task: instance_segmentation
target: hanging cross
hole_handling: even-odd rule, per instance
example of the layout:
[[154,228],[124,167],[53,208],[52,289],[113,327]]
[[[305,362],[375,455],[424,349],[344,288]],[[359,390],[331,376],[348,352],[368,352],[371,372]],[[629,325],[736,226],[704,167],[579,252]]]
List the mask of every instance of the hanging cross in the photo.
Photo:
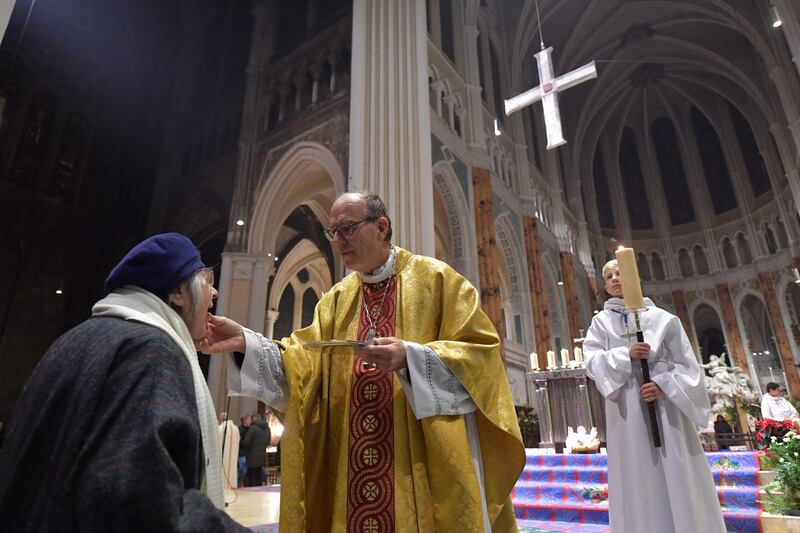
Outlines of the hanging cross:
[[552,149],[566,143],[562,133],[561,119],[558,104],[558,93],[586,81],[598,77],[594,61],[593,61],[573,71],[554,79],[554,72],[551,54],[553,47],[549,47],[536,54],[539,75],[540,85],[512,98],[505,100],[505,111],[508,115],[542,99],[547,137],[547,150]]

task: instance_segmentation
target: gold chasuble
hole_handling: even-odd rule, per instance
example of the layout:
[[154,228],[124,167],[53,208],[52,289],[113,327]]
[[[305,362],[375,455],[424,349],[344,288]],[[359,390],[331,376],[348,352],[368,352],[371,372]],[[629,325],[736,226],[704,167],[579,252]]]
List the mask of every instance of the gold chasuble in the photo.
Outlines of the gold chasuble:
[[480,298],[474,287],[445,263],[396,248],[395,274],[384,282],[363,285],[357,273],[351,274],[325,293],[315,309],[314,323],[281,341],[289,395],[282,446],[281,532],[355,532],[362,533],[447,531],[463,533],[483,531],[481,496],[463,415],[441,415],[417,420],[394,373],[364,368],[350,347],[305,348],[304,343],[334,339],[365,339],[371,326],[377,328],[376,336],[393,336],[430,347],[462,383],[477,406],[476,417],[483,468],[484,490],[493,532],[517,531],[510,493],[524,466],[525,454],[494,327],[480,308]]

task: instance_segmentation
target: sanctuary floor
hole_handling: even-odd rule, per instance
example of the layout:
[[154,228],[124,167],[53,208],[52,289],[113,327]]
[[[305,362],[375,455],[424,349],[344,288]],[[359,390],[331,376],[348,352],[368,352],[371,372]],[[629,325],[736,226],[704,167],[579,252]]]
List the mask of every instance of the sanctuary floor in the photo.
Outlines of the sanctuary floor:
[[280,485],[272,485],[260,487],[234,489],[225,489],[225,500],[227,504],[226,511],[234,520],[247,527],[251,527],[277,523],[279,519]]

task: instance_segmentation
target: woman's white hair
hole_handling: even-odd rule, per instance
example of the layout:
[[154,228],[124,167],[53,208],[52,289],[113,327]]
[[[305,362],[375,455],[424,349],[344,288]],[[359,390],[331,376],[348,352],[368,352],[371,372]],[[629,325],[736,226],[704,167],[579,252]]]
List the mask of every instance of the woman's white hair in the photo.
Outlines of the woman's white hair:
[[605,277],[606,271],[611,268],[619,269],[618,268],[618,263],[616,259],[612,259],[605,264],[602,269],[602,275],[604,279]]
[[198,307],[202,305],[203,292],[202,291],[202,271],[198,270],[183,282],[181,283],[185,285],[185,289],[189,297],[189,309],[183,309],[169,302],[169,296],[166,300],[168,304],[182,316],[186,314],[191,315]]

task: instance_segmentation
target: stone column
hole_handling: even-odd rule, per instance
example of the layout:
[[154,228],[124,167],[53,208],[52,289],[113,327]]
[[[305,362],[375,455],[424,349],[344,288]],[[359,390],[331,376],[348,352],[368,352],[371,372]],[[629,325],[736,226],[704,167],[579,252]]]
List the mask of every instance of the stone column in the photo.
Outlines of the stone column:
[[272,339],[274,335],[274,326],[276,322],[279,317],[279,312],[275,310],[267,310],[267,317],[265,323],[265,329],[264,333],[265,337]]
[[747,374],[750,374],[746,356],[744,350],[735,313],[733,306],[729,287],[726,283],[715,284],[715,288],[723,317],[725,336],[727,343],[727,350],[733,365],[738,366]]
[[427,77],[428,62],[427,55],[426,7],[424,0],[354,0],[353,7],[350,112],[349,190],[369,190],[380,194],[386,203],[393,222],[396,243],[416,253],[434,256],[434,234],[431,138]]
[[[227,316],[231,297],[231,289],[233,277],[232,272],[232,254],[223,252],[220,272],[219,293],[216,304],[216,312],[218,315]],[[220,407],[223,403],[226,395],[226,381],[225,362],[223,357],[211,357],[210,361],[208,379],[208,386],[216,406]]]
[[476,242],[478,249],[478,265],[480,285],[481,302],[483,308],[496,328],[502,344],[505,337],[505,326],[502,321],[499,281],[497,274],[495,223],[494,218],[490,170],[478,167],[473,167],[473,195],[475,215]]
[[773,285],[770,272],[760,272],[759,277],[761,284],[761,291],[764,296],[776,345],[783,367],[786,378],[788,391],[791,397],[796,399],[800,399],[800,378],[793,361],[792,352],[788,337],[781,314],[780,309]]
[[689,339],[690,343],[695,350],[695,354],[699,362],[701,359],[692,329],[692,325],[690,321],[684,292],[681,290],[674,290],[672,293],[673,302],[675,306],[676,314],[679,318]]
[[592,312],[599,309],[600,306],[598,298],[598,287],[597,278],[594,276],[589,276],[587,279],[587,287],[589,298],[590,305],[592,306]]
[[565,345],[572,354],[573,339],[578,338],[580,334],[581,324],[581,319],[577,293],[575,274],[573,264],[573,254],[561,250],[560,254],[561,274],[564,291],[570,337]]
[[268,278],[274,274],[274,266],[271,258],[259,258],[253,262],[253,273],[251,287],[250,306],[248,320],[249,328],[257,332],[264,334],[265,317],[267,296]]
[[535,218],[524,215],[523,220],[525,244],[527,259],[529,288],[533,319],[535,343],[539,364],[539,368],[547,368],[546,352],[552,349],[550,320],[549,315],[549,305],[543,279],[537,222]]
[[0,41],[2,40],[5,34],[16,0],[0,0]]
[[781,28],[784,35],[791,54],[793,62],[800,75],[800,20],[798,20],[797,3],[793,0],[773,0],[773,3],[777,9],[783,24]]

